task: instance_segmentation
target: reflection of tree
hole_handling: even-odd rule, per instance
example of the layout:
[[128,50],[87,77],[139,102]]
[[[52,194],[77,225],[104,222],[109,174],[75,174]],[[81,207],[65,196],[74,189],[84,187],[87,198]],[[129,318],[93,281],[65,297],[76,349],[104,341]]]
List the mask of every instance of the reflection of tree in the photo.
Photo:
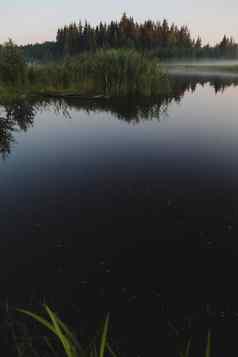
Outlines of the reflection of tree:
[[181,73],[182,74],[173,74],[170,79],[172,89],[174,93],[179,92],[192,91],[193,93],[196,89],[198,84],[199,85],[203,86],[207,84],[214,88],[215,93],[222,92],[227,88],[231,86],[238,86],[238,78],[233,77],[221,77],[220,75],[216,75],[212,74],[208,76],[208,75],[197,74],[191,75],[193,74],[185,75]]
[[59,114],[64,116],[66,118],[70,118],[71,116],[69,111],[71,108],[65,101],[64,99],[60,98],[56,100],[51,100],[53,99],[48,100],[40,98],[41,99],[37,98],[33,103],[35,112],[50,111],[54,110],[52,111],[56,114]]
[[131,97],[108,99],[102,100],[104,99],[94,101],[94,100],[83,101],[74,98],[68,98],[64,101],[69,107],[69,108],[88,111],[100,111],[107,112],[111,113],[117,117],[118,119],[126,121],[130,123],[137,123],[141,121],[155,119],[155,118],[159,120],[162,112],[165,112],[169,104],[174,98],[169,95],[163,96],[162,95],[155,98]]
[[12,136],[12,131],[14,131],[14,123],[12,126],[12,122],[9,122],[9,120],[1,117],[0,120],[0,155],[4,158],[10,153],[10,149],[11,145],[14,141],[13,134]]
[[35,114],[35,111],[34,106],[25,101],[21,102],[5,105],[6,116],[8,120],[12,120],[21,130],[25,131],[30,127],[33,125],[34,118]]
[[214,76],[208,77],[173,75],[170,80],[170,89],[169,93],[164,94],[154,97],[131,97],[107,99],[98,99],[84,100],[77,98],[67,98],[58,100],[54,99],[46,100],[47,99],[32,98],[29,100],[24,99],[11,102],[0,103],[1,108],[4,109],[4,117],[0,117],[0,155],[4,158],[10,153],[12,144],[14,143],[14,132],[20,130],[25,131],[34,124],[34,117],[38,111],[50,110],[60,114],[66,118],[70,118],[70,110],[83,110],[89,112],[93,111],[95,112],[99,111],[111,113],[119,119],[129,123],[136,124],[141,121],[156,119],[160,120],[162,113],[165,113],[169,105],[173,102],[180,102],[186,91],[195,91],[198,85],[205,86],[203,85],[208,84],[214,88],[215,93],[224,91],[225,88],[232,85],[237,87],[238,83],[238,79],[230,78],[219,78]]
[[19,130],[26,131],[29,127],[33,125],[33,123],[35,112],[34,106],[25,101],[11,103],[9,102],[1,106],[4,108],[5,116],[0,118],[0,153],[4,159],[10,152],[12,143],[14,143],[14,139],[13,132]]
[[[189,76],[183,76],[180,75],[171,77],[170,86],[170,92],[154,97],[130,97],[109,99],[91,100],[86,101],[75,98],[67,98],[61,101],[59,106],[59,101],[51,101],[51,104],[58,108],[62,107],[66,112],[71,109],[75,109],[89,111],[100,111],[109,112],[115,115],[118,119],[126,121],[130,123],[137,123],[141,121],[155,119],[160,120],[162,113],[166,112],[169,105],[173,102],[180,102],[186,91],[194,92],[199,84],[203,86],[207,84],[214,88],[215,93],[223,92],[225,88],[233,85],[238,86],[238,79],[230,78],[221,78],[212,76],[208,78],[207,77]],[[66,111],[65,107],[69,107]]]

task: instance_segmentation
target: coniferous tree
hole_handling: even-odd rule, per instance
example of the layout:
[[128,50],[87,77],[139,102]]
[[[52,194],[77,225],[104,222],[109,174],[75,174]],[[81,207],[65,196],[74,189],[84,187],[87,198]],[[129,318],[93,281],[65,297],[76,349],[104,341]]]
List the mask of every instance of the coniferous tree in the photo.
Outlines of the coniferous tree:
[[26,71],[26,64],[21,50],[16,46],[10,38],[9,41],[4,44],[1,48],[0,57],[0,80],[6,83],[13,84],[21,83],[25,81]]
[[165,18],[162,22],[147,20],[142,23],[136,22],[132,17],[128,17],[125,12],[119,21],[112,21],[108,24],[101,22],[97,26],[92,26],[86,21],[83,25],[80,21],[78,24],[72,23],[57,30],[56,42],[48,42],[41,44],[29,45],[23,47],[25,57],[29,61],[36,59],[40,61],[47,61],[63,58],[69,56],[76,56],[86,52],[94,52],[98,49],[110,49],[127,48],[139,50],[161,58],[202,57],[208,57],[217,58],[221,57],[234,58],[238,52],[237,45],[232,38],[224,36],[219,44],[213,47],[208,45],[202,46],[202,42],[201,37],[193,38],[187,26],[177,26],[175,23],[169,24]]

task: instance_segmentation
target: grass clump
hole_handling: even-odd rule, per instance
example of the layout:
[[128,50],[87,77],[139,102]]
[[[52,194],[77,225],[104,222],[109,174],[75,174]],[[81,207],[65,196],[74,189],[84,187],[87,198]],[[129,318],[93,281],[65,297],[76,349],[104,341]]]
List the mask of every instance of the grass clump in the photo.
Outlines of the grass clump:
[[[105,357],[106,353],[111,355],[113,357],[117,357],[110,346],[108,337],[109,323],[109,313],[104,322],[103,328],[99,335],[99,339],[97,344],[95,341],[91,342],[88,346],[84,347],[80,344],[76,336],[49,306],[45,305],[43,306],[47,316],[40,315],[27,310],[19,309],[18,311],[32,318],[39,323],[51,333],[56,337],[57,341],[61,346],[61,348],[65,357]],[[47,343],[51,351],[55,351],[54,347],[47,338]]]
[[166,81],[166,77],[162,69],[157,60],[149,58],[133,50],[120,49],[116,50],[99,50],[93,54],[83,54],[76,58],[68,58],[63,63],[32,66],[28,69],[28,78],[29,84],[43,90],[74,92],[76,91],[82,94],[102,94],[110,96],[119,96],[134,95],[138,94],[148,96],[159,94],[163,91]]
[[[179,356],[180,357],[189,357],[193,356],[194,351],[192,351],[192,338],[190,337],[185,343],[183,347],[181,349],[181,346],[178,352]],[[212,355],[212,339],[211,330],[208,330],[207,336],[206,343],[204,350],[204,353],[201,353],[201,357],[211,357]]]

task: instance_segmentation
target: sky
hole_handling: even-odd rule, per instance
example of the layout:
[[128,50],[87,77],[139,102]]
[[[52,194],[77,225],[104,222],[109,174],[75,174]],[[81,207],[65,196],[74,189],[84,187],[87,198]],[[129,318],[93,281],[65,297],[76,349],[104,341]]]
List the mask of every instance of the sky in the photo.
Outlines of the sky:
[[57,29],[62,26],[69,23],[87,19],[89,23],[94,25],[100,21],[107,22],[111,20],[119,20],[123,12],[126,12],[128,16],[133,16],[136,21],[141,22],[146,19],[159,20],[165,18],[170,22],[174,22],[179,25],[187,24],[195,38],[199,34],[202,38],[204,44],[208,43],[213,44],[219,41],[224,34],[231,36],[238,42],[238,23],[237,19],[238,9],[238,0],[133,0],[43,0],[0,0],[1,5],[0,22],[0,43],[4,42],[11,38],[18,44],[41,42],[49,40],[55,40]]

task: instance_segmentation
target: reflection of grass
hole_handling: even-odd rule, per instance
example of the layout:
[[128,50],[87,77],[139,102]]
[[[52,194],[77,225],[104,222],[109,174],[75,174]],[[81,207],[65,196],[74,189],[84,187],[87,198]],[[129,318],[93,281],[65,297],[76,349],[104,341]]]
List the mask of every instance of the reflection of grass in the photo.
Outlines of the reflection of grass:
[[[23,313],[31,317],[38,322],[56,337],[62,348],[64,352],[64,356],[69,357],[103,357],[109,353],[112,357],[116,357],[116,355],[113,351],[109,344],[108,338],[109,318],[108,314],[106,318],[101,332],[99,338],[99,342],[97,343],[94,341],[84,348],[79,342],[77,338],[74,334],[58,316],[55,312],[50,309],[47,305],[44,306],[48,319],[42,316],[31,312],[27,310],[23,310],[19,309],[18,311]],[[50,350],[54,352],[55,356],[55,350],[52,344],[51,344],[47,338],[47,343]]]

